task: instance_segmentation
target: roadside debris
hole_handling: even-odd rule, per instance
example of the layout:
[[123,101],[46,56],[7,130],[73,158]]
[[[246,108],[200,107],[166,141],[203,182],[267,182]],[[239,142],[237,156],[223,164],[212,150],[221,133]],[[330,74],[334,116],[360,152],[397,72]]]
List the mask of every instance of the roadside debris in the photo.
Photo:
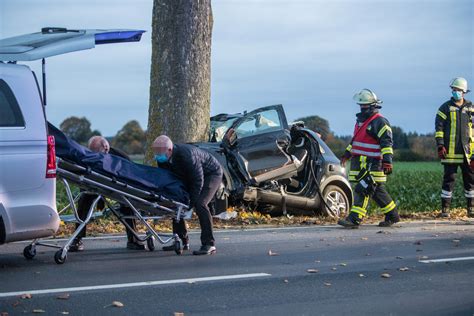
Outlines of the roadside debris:
[[271,256],[278,256],[279,254],[280,253],[272,252],[271,248],[268,252],[268,255]]
[[383,278],[391,278],[391,275],[388,273],[382,273],[381,276]]

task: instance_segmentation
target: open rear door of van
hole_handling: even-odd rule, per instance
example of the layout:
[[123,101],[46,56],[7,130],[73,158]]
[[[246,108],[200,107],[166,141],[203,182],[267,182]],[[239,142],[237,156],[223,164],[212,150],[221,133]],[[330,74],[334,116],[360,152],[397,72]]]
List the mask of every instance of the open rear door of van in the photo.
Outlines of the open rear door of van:
[[141,30],[122,29],[112,30],[87,29],[81,30],[72,30],[64,28],[54,27],[46,27],[39,32],[3,39],[0,40],[0,61],[8,62],[27,61],[31,61],[82,50],[90,49],[95,47],[95,45],[104,44],[130,42],[138,42],[145,31]]

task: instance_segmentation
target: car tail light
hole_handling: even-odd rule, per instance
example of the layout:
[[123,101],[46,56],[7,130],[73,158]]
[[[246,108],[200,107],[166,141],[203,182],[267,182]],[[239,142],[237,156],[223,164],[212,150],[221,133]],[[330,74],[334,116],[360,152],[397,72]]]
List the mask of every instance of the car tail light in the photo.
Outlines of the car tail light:
[[55,145],[55,141],[54,136],[49,135],[47,138],[47,161],[46,178],[56,178],[56,164]]

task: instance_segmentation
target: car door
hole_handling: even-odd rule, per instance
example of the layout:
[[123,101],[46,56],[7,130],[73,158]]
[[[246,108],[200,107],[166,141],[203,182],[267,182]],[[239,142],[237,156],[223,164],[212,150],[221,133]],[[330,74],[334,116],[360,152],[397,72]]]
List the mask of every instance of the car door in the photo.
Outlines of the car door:
[[282,105],[275,105],[260,108],[246,114],[232,125],[233,130],[237,139],[232,149],[233,154],[239,156],[243,162],[250,177],[254,177],[276,169],[290,162],[290,158],[284,151],[284,147],[290,141],[287,120]]

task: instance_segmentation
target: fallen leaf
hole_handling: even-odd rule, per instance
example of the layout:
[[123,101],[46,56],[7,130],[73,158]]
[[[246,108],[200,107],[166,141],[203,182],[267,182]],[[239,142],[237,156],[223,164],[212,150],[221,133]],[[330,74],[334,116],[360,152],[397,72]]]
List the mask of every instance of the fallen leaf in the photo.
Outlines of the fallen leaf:
[[174,316],[184,316],[184,313],[182,312],[174,312]]
[[359,274],[359,277],[364,278],[366,276],[363,274]]
[[113,301],[111,305],[115,307],[124,307],[124,304],[122,302],[118,301]]
[[36,313],[45,313],[45,311],[41,309],[33,309],[33,311],[31,312]]
[[327,286],[331,286],[332,284],[328,282],[324,282],[324,285]]
[[332,267],[331,270],[336,271],[338,269],[336,267]]
[[389,278],[392,276],[388,273],[382,273],[381,276],[383,278]]
[[287,283],[288,283],[290,282],[286,279],[282,282]]
[[347,266],[347,264],[345,263],[340,263],[340,266]]
[[32,297],[32,295],[28,293],[24,294],[22,294],[21,297],[21,299],[31,299]]
[[269,250],[268,253],[269,256],[278,256],[279,254],[275,252],[272,252],[272,250]]
[[401,256],[396,256],[396,259],[403,259],[403,257]]
[[69,312],[67,311],[62,311],[61,314],[65,315],[69,315]]
[[407,267],[403,267],[399,268],[399,271],[406,272],[404,271],[409,271],[409,268]]
[[56,297],[57,299],[64,300],[68,300],[70,296],[71,295],[67,293],[63,293],[65,294],[62,294]]
[[361,240],[368,240],[368,238],[366,237],[361,237]]
[[316,269],[307,269],[307,272],[310,273],[317,273],[320,271]]

